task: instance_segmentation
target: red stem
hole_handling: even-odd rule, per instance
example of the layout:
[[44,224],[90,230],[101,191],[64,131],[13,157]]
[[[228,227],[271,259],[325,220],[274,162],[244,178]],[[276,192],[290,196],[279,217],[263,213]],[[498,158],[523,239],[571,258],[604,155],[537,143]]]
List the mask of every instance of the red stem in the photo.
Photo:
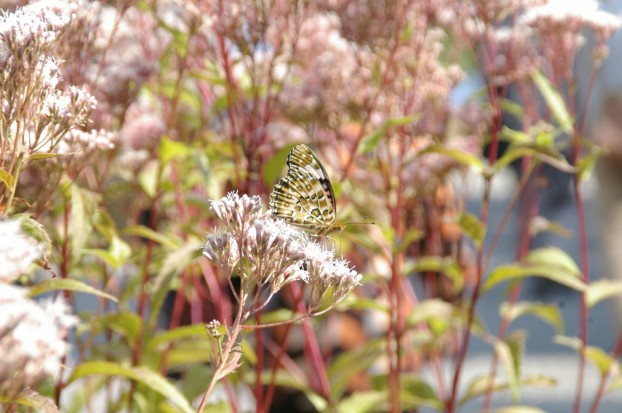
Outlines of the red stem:
[[286,353],[289,336],[290,331],[293,324],[286,324],[284,327],[285,329],[282,340],[279,346],[279,350],[274,360],[273,365],[271,370],[271,374],[270,381],[266,393],[264,397],[262,409],[258,413],[268,413],[271,403],[273,399],[276,388],[275,382],[276,376],[282,360]]
[[[590,279],[589,272],[589,261],[587,235],[585,215],[585,206],[580,186],[579,177],[575,175],[574,179],[575,183],[575,197],[577,209],[577,215],[579,235],[582,279],[585,284],[589,284]],[[588,330],[587,326],[588,312],[585,294],[583,291],[580,298],[580,309],[579,307],[581,350],[579,356],[579,362],[577,380],[577,388],[573,412],[579,413],[583,389],[585,366],[585,352],[588,340]],[[579,149],[578,147],[579,143],[577,137],[574,152],[574,164],[576,165]]]
[[[311,324],[310,318],[304,318],[301,322],[305,340],[304,341],[305,357],[312,372],[309,376],[311,380],[315,379],[315,381],[310,383],[313,387],[330,405],[331,401],[330,386],[327,375],[325,363],[322,357],[317,338]],[[296,283],[292,283],[288,285],[295,301],[295,309],[303,315],[307,310],[304,301],[301,287]]]
[[[264,356],[263,329],[255,329],[255,338],[256,342],[255,346],[257,358],[257,362],[255,366],[256,378],[254,392],[256,406],[262,406],[264,397],[263,392],[263,387],[261,377],[264,364]],[[261,324],[262,311],[263,310],[259,309],[255,312],[255,316],[257,325]]]
[[[70,200],[65,200],[65,207],[63,213],[63,241],[61,251],[62,257],[60,273],[62,279],[67,279],[70,259],[70,253],[69,224],[71,208],[71,204]],[[55,386],[54,397],[55,404],[60,408],[60,399],[62,391],[65,385],[62,378],[62,374],[59,374],[58,380]],[[71,294],[69,290],[64,290],[63,295],[66,302],[70,304]],[[61,357],[61,365],[65,365],[66,361],[66,356]],[[59,294],[58,290],[55,294]]]

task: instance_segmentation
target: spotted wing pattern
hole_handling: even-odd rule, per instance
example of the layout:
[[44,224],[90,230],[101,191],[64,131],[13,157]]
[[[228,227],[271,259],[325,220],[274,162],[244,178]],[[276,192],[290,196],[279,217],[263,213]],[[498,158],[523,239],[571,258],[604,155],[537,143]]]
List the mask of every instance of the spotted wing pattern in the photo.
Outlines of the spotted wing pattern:
[[310,148],[302,143],[292,149],[287,159],[288,170],[287,175],[276,184],[270,197],[270,206],[272,215],[283,219],[293,225],[301,227],[313,234],[318,235],[328,234],[340,228],[341,224],[336,224],[336,207],[334,193],[326,171]]

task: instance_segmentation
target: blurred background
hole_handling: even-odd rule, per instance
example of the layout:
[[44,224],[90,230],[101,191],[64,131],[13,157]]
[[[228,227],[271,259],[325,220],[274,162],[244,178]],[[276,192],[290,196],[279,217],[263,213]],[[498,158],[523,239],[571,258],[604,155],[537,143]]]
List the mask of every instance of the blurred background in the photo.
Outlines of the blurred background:
[[[331,312],[291,324],[245,332],[240,342],[241,365],[218,384],[210,411],[309,412],[493,411],[503,406],[533,406],[498,412],[621,412],[622,380],[618,362],[622,345],[622,247],[622,36],[619,31],[622,1],[565,0],[452,0],[192,1],[174,0],[116,1],[56,0],[39,2],[0,1],[1,136],[0,210],[6,219],[26,219],[39,248],[30,260],[46,270],[18,270],[0,283],[30,290],[38,303],[52,297],[68,304],[80,321],[69,337],[70,347],[23,356],[62,372],[56,377],[23,380],[63,411],[192,411],[202,398],[218,360],[218,347],[204,329],[213,319],[229,327],[235,315],[242,269],[232,275],[201,255],[207,236],[227,232],[209,205],[231,191],[260,198],[266,209],[274,185],[287,173],[287,156],[296,144],[307,143],[323,163],[335,194],[338,222],[364,222],[319,240],[363,277],[360,285]],[[285,286],[261,311],[253,311],[249,323],[280,321],[307,306],[309,286],[299,283]],[[0,327],[0,353],[8,365],[24,366],[22,359],[10,361],[14,327]],[[0,371],[0,394],[15,378]],[[578,355],[587,344],[585,372]],[[64,344],[68,327],[55,332]],[[80,283],[56,287],[56,280]]]

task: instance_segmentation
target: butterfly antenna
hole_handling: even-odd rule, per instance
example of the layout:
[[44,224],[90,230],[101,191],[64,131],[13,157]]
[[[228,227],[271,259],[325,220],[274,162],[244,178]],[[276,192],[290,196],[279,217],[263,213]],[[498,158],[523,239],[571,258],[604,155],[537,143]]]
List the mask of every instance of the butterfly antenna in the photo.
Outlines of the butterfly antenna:
[[[344,225],[375,225],[375,223],[374,221],[362,222],[358,222],[348,221],[350,222],[345,222]],[[363,219],[368,219],[368,217],[363,217]]]

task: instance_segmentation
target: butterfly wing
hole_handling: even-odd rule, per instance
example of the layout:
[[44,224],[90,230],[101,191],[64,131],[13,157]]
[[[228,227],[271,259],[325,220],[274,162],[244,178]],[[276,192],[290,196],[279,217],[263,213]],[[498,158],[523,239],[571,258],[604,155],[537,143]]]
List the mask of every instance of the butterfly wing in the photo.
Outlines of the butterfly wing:
[[336,218],[336,207],[334,193],[326,172],[324,168],[308,146],[301,144],[294,147],[290,153],[287,160],[288,170],[287,175],[276,184],[270,198],[270,206],[273,215],[281,218],[293,225],[299,226],[315,234],[324,234],[332,231]]

